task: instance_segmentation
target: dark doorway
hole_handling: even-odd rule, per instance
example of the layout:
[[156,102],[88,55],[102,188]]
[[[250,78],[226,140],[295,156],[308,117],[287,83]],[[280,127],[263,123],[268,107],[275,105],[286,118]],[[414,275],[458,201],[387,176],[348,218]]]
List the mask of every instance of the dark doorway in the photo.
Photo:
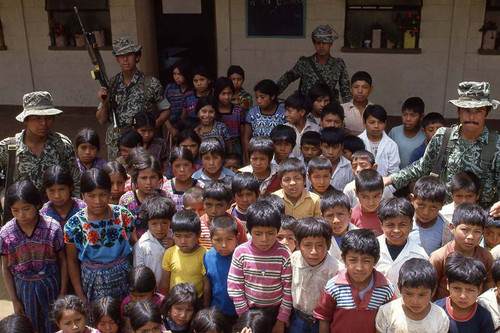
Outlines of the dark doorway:
[[202,65],[206,67],[215,79],[216,67],[215,9],[215,0],[201,0],[201,14],[163,14],[162,0],[155,0],[155,20],[159,62],[159,78],[164,85],[172,81],[171,72],[171,66],[181,59],[189,59],[193,65]]

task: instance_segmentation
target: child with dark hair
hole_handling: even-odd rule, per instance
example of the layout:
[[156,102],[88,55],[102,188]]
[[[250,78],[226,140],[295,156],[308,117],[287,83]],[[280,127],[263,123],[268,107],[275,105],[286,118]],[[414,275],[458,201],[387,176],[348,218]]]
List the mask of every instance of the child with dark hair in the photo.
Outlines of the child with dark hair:
[[116,161],[112,161],[114,162],[109,162],[105,164],[102,168],[110,177],[111,181],[110,204],[118,204],[121,197],[125,192],[125,184],[128,180],[128,176],[125,169],[123,165]]
[[195,132],[200,136],[202,142],[210,138],[214,138],[218,140],[222,146],[224,151],[233,152],[232,140],[228,129],[224,123],[217,120],[219,116],[218,110],[216,108],[216,102],[214,96],[210,95],[209,96],[203,97],[198,100],[195,110],[196,111],[196,115],[200,121],[199,125],[194,128]]
[[0,332],[5,333],[36,333],[31,322],[25,315],[16,314],[12,314],[7,316],[0,321]]
[[167,164],[168,152],[167,144],[163,138],[155,138],[156,120],[154,116],[151,112],[141,111],[134,116],[133,121],[133,128],[142,136],[143,140],[143,147],[147,149],[151,155],[159,161],[162,168],[165,168]]
[[353,98],[350,102],[342,104],[346,116],[345,121],[345,128],[349,135],[360,135],[364,130],[363,119],[364,111],[368,105],[372,104],[368,98],[373,91],[372,78],[369,73],[363,71],[355,72],[351,79],[351,84],[350,88]]
[[99,299],[93,302],[90,309],[92,320],[93,326],[97,329],[102,333],[121,333],[122,326],[121,305],[119,300],[112,297],[107,296]]
[[482,294],[478,296],[477,300],[478,304],[479,304],[485,308],[490,312],[494,326],[495,332],[499,331],[500,325],[500,263],[500,259],[496,259],[493,263],[491,270],[492,276],[494,283],[494,287],[486,291]]
[[241,315],[234,326],[232,332],[235,333],[251,332],[258,333],[267,333],[272,324],[273,320],[269,314],[260,308],[254,308],[250,309]]
[[222,144],[216,138],[210,138],[203,141],[200,146],[200,155],[203,167],[197,171],[192,176],[193,178],[198,180],[205,184],[212,180],[219,179],[229,183],[235,175],[232,171],[226,168],[222,165],[225,154]]
[[312,122],[317,125],[320,125],[321,117],[322,112],[325,106],[331,102],[334,98],[332,93],[329,87],[326,83],[318,82],[311,87],[308,93],[308,96],[312,104],[312,108],[310,113],[306,117]]
[[283,332],[290,315],[292,308],[290,252],[287,247],[279,243],[276,239],[277,234],[281,226],[280,212],[269,203],[262,201],[257,201],[247,209],[247,228],[252,237],[250,241],[238,246],[234,252],[228,278],[228,294],[233,301],[239,317],[250,309],[256,307],[262,309],[270,315],[273,327],[272,332]]
[[375,161],[378,166],[378,172],[384,177],[388,176],[400,170],[400,161],[398,145],[385,133],[385,128],[387,124],[387,112],[381,105],[368,105],[363,114],[363,123],[366,129],[357,137],[362,139],[365,144],[365,149],[371,152],[375,157]]
[[463,202],[476,203],[479,199],[481,191],[480,188],[480,179],[473,173],[469,171],[461,171],[453,175],[449,188],[453,202],[448,204],[444,205],[440,211],[441,216],[448,221],[451,222],[453,213],[456,206]]
[[194,160],[194,170],[196,171],[202,168],[202,164],[199,155],[199,151],[201,143],[201,140],[197,133],[191,128],[183,129],[179,134],[177,138],[178,147],[184,147],[190,150],[193,156]]
[[273,164],[278,165],[284,160],[290,157],[296,157],[292,153],[296,145],[296,132],[289,126],[283,124],[275,126],[271,131],[270,137],[273,142],[274,152],[274,156],[271,162]]
[[314,318],[313,311],[327,282],[338,273],[338,265],[336,260],[328,253],[328,249],[332,240],[332,230],[328,223],[322,218],[317,218],[310,217],[300,219],[295,223],[294,231],[298,244],[299,251],[294,252],[291,257],[292,275],[292,288],[293,310],[290,322],[290,333],[317,332],[319,328],[319,324]]
[[230,327],[220,310],[214,307],[203,309],[196,313],[191,323],[191,328],[194,333],[226,333]]
[[241,152],[240,154],[234,153],[230,153],[225,156],[224,161],[224,167],[232,171],[236,174],[240,173],[239,169],[242,168],[243,164],[243,159],[242,161]]
[[352,155],[356,152],[360,150],[365,150],[365,145],[362,139],[361,139],[357,136],[350,135],[346,135],[344,138],[344,148],[342,153],[344,157],[350,161],[352,161]]
[[[172,74],[173,82],[168,83],[165,88],[165,96],[171,105],[170,109],[171,113],[166,125],[169,130],[171,130],[173,125],[177,125],[181,118],[183,103],[183,98],[184,94],[192,89],[192,72],[191,63],[187,60],[182,59],[172,66]],[[174,131],[173,136],[177,136]]]
[[377,332],[435,332],[444,333],[448,332],[449,326],[449,320],[444,310],[431,302],[432,295],[436,285],[434,268],[427,259],[417,258],[412,258],[403,263],[399,271],[398,286],[399,292],[403,296],[380,307],[376,317],[376,328]]
[[434,112],[426,114],[423,118],[422,125],[422,132],[425,136],[425,140],[419,147],[415,148],[411,154],[409,164],[413,164],[413,163],[421,158],[424,154],[427,146],[434,135],[439,128],[445,126],[445,120],[442,114]]
[[242,67],[237,65],[231,65],[228,69],[226,74],[228,78],[232,81],[234,88],[233,100],[232,102],[241,106],[243,109],[246,115],[249,109],[252,108],[253,104],[252,96],[247,92],[243,89],[243,85],[245,78],[245,73]]
[[380,221],[377,214],[382,198],[384,187],[383,181],[381,176],[375,169],[366,169],[359,172],[355,179],[355,189],[359,204],[353,208],[350,221],[359,228],[364,229],[371,229],[379,237],[383,232]]
[[91,168],[95,168],[100,169],[106,162],[106,160],[97,156],[100,148],[100,142],[99,137],[96,131],[90,128],[82,128],[78,133],[75,140],[75,145],[78,165],[81,172],[83,172]]
[[126,160],[129,154],[132,149],[140,146],[141,148],[143,145],[143,139],[141,135],[136,131],[130,128],[130,130],[123,132],[120,137],[118,141],[118,145],[120,156],[115,160],[126,167]]
[[[453,216],[453,221],[451,232],[455,239],[432,253],[429,260],[434,266],[436,271],[437,289],[435,299],[440,299],[449,295],[451,291],[450,287],[449,275],[447,280],[445,269],[451,253],[458,252],[463,256],[478,259],[486,269],[483,280],[486,278],[485,287],[490,289],[493,285],[493,281],[491,275],[491,270],[493,259],[489,251],[479,246],[480,241],[483,234],[486,221],[486,212],[478,204],[468,203],[463,203],[458,205]],[[478,287],[481,287],[482,280]]]
[[180,283],[175,285],[166,296],[164,301],[160,309],[163,323],[166,329],[176,333],[186,333],[191,332],[190,327],[190,323],[197,309],[198,299],[197,293],[192,283]]
[[321,115],[321,119],[320,124],[322,129],[329,127],[333,127],[340,128],[344,129],[344,119],[345,117],[343,108],[338,103],[334,102],[326,105],[323,109]]
[[205,214],[205,210],[203,204],[203,189],[198,187],[192,187],[185,192],[183,197],[183,201],[182,210],[189,210],[193,211],[200,217]]
[[211,76],[207,69],[202,66],[198,66],[193,68],[193,75],[192,80],[193,86],[193,90],[187,90],[183,97],[183,107],[181,115],[181,120],[187,117],[196,118],[196,108],[198,100],[203,97],[206,97],[212,94],[212,90],[211,83],[212,83]]
[[320,147],[321,141],[321,136],[319,132],[311,131],[307,131],[301,136],[300,143],[300,155],[299,159],[303,162],[306,167],[311,159],[320,155],[321,153]]
[[148,300],[142,300],[133,304],[130,314],[130,325],[134,333],[151,332],[162,332],[162,321],[160,309],[158,305]]
[[319,332],[333,332],[375,332],[375,316],[379,307],[395,299],[394,288],[381,273],[374,268],[379,258],[380,251],[378,241],[371,230],[360,229],[348,231],[341,241],[342,258],[347,268],[341,271],[334,277],[328,281],[314,310],[314,317],[320,321],[319,326]]
[[256,202],[259,196],[259,181],[252,173],[248,172],[244,172],[239,174],[238,174],[233,178],[232,185],[232,192],[234,195],[235,202],[230,209],[230,213],[244,223],[246,222],[246,211],[249,206],[255,202]]
[[318,156],[311,159],[307,168],[307,176],[310,183],[309,192],[317,194],[321,199],[325,193],[336,189],[330,184],[333,172],[331,163],[326,157],[322,156]]
[[344,132],[342,128],[329,127],[321,130],[321,151],[323,156],[330,160],[332,165],[333,173],[330,183],[335,189],[343,191],[345,185],[354,179],[354,177],[348,160],[342,156]]
[[480,245],[490,251],[500,244],[500,218],[498,217],[488,216],[486,222],[485,226],[483,239],[481,241]]
[[465,256],[459,253],[453,253],[446,258],[445,271],[447,279],[447,287],[449,290],[449,296],[440,299],[436,301],[436,305],[444,309],[449,318],[450,322],[449,332],[453,333],[468,332],[494,332],[494,327],[490,312],[476,302],[487,274],[487,270],[482,262],[478,259]]
[[274,194],[271,193],[260,196],[257,200],[257,202],[266,202],[272,205],[281,215],[285,215],[285,204],[283,200],[278,196]]
[[288,248],[292,253],[296,250],[297,246],[297,242],[295,237],[294,232],[295,225],[297,221],[293,216],[282,214],[281,217],[281,226],[276,238],[280,243],[288,247]]
[[[52,316],[47,316],[47,321],[52,317],[60,330],[55,333],[72,333],[76,332],[81,333],[101,333],[97,329],[86,326],[86,321],[88,314],[88,305],[76,296],[72,295],[66,295],[56,300],[53,305]],[[54,332],[54,329],[49,331],[39,331],[42,332]]]

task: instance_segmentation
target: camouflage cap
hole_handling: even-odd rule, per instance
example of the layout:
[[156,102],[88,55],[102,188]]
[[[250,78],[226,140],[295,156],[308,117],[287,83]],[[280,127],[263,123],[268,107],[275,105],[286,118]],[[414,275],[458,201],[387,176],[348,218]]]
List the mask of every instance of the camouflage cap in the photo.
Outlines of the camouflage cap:
[[113,41],[113,52],[112,50],[113,55],[117,56],[122,55],[133,53],[140,51],[142,47],[141,46],[134,43],[131,38],[127,36],[123,36],[123,37],[118,38]]
[[490,92],[490,86],[489,82],[461,82],[458,87],[458,99],[450,100],[449,103],[461,108],[474,108],[486,106],[490,106],[495,110],[500,103],[500,102],[489,98]]
[[312,38],[314,42],[332,43],[335,40],[339,38],[338,34],[334,31],[332,27],[328,25],[319,25],[319,26],[315,28],[311,34],[311,38]]
[[49,92],[45,91],[37,91],[35,92],[28,93],[23,96],[23,111],[19,115],[15,116],[18,121],[23,122],[27,117],[35,115],[38,116],[49,116],[61,114],[64,111],[54,108],[53,100]]

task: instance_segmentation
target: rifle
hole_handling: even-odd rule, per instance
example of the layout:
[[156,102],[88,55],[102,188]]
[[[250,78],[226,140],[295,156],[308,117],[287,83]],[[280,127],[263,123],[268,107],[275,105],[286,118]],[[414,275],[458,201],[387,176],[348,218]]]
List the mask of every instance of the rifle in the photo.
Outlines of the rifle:
[[[95,37],[95,35],[91,32],[86,31],[79,15],[78,9],[75,5],[74,9],[82,30],[82,32],[85,37],[87,46],[86,45],[92,64],[95,66],[95,70],[91,71],[91,75],[94,80],[98,80],[101,86],[106,88],[110,93],[110,83],[105,70],[104,63],[100,54],[98,46]],[[113,127],[116,128],[120,126],[118,117],[116,111],[116,100],[113,95],[110,98],[110,106],[113,124]],[[103,100],[107,98],[106,95],[102,95]]]

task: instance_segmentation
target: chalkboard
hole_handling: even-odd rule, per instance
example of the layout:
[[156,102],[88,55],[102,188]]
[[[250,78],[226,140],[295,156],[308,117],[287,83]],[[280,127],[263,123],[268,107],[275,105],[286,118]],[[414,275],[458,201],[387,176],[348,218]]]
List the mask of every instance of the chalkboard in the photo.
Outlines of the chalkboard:
[[247,37],[288,37],[290,38],[305,37],[305,0],[246,0],[246,9]]

